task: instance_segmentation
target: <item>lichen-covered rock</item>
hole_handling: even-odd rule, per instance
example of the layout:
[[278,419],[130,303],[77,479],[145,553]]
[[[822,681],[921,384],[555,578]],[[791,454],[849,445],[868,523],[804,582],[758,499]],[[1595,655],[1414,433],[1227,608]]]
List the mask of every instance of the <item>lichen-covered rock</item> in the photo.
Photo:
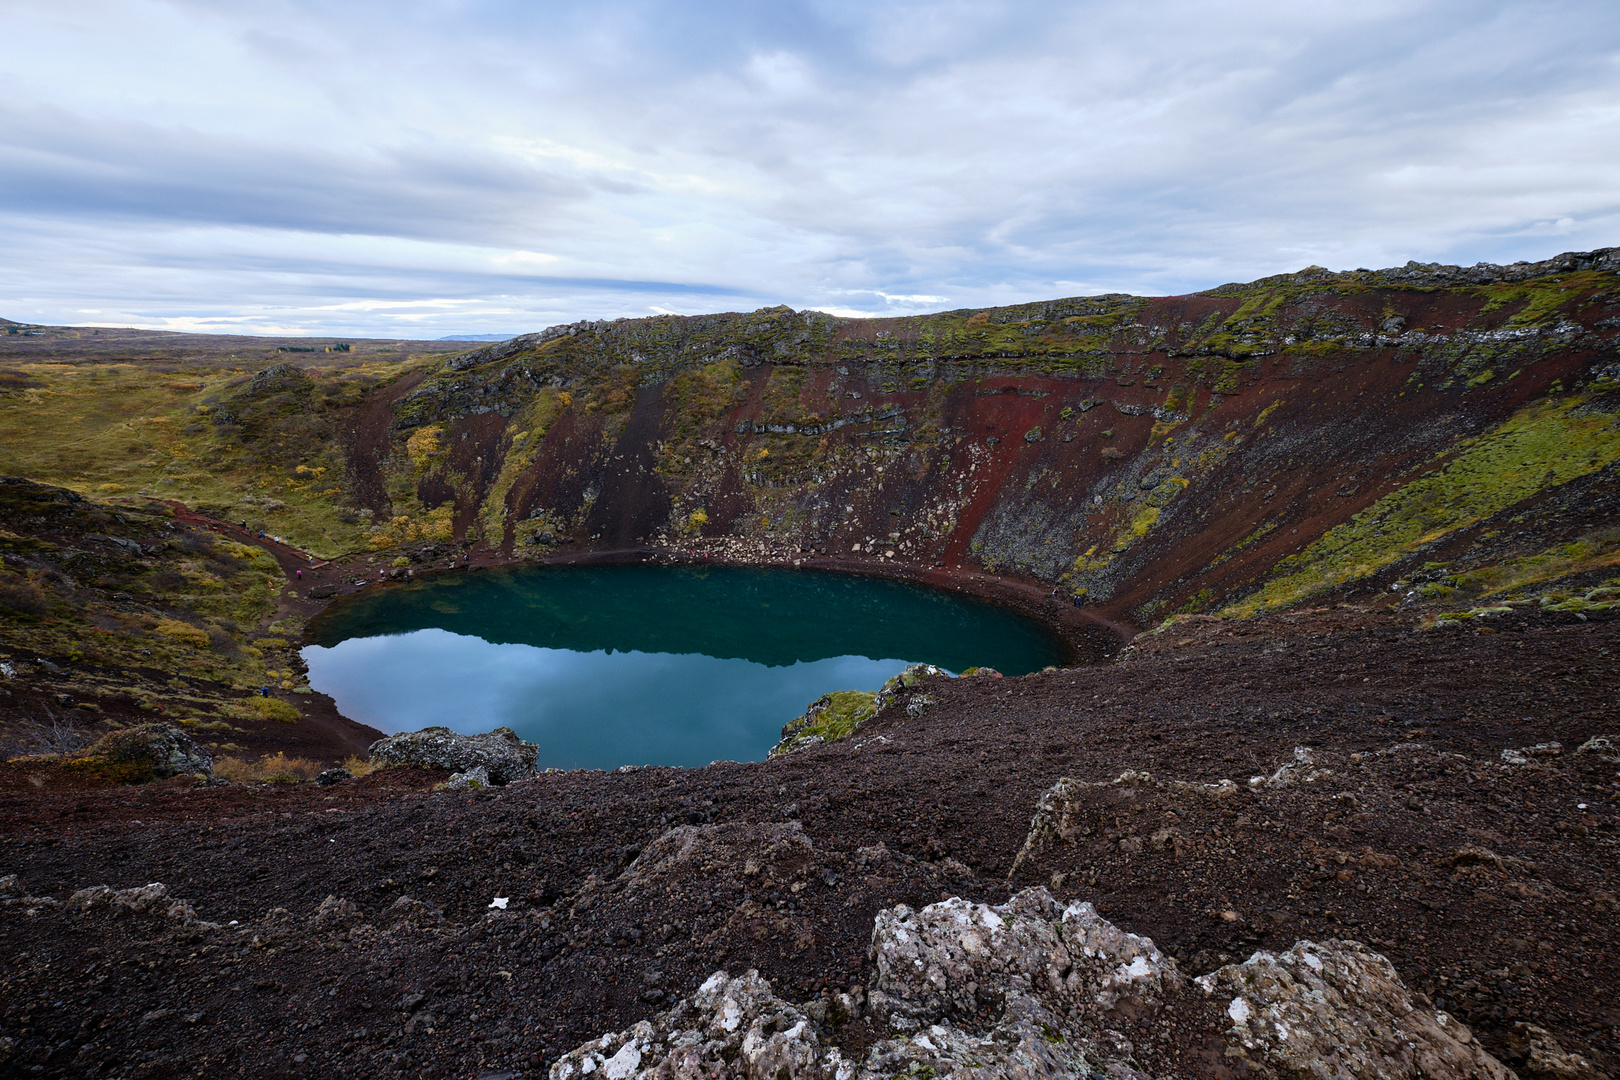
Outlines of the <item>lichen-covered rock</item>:
[[491,779],[488,770],[485,766],[479,765],[462,772],[458,772],[451,775],[444,786],[448,789],[453,790],[483,789],[491,786]]
[[201,774],[212,777],[213,759],[184,731],[163,723],[149,723],[109,733],[90,746],[70,756],[65,763],[76,771],[96,772],[121,782],[137,783],[184,774]]
[[364,916],[359,907],[352,902],[329,894],[322,901],[310,918],[309,925],[314,929],[339,928],[359,921]]
[[911,692],[930,680],[951,678],[947,672],[933,664],[911,664],[900,673],[887,680],[876,694],[874,701],[874,709],[880,712],[896,699]]
[[1499,756],[1504,764],[1512,766],[1522,766],[1530,764],[1534,759],[1557,757],[1563,753],[1562,743],[1556,741],[1552,741],[1514,749],[1504,749]]
[[1514,1025],[1508,1036],[1508,1057],[1517,1064],[1521,1073],[1529,1076],[1554,1078],[1558,1080],[1608,1080],[1607,1076],[1592,1063],[1580,1055],[1566,1050],[1553,1034],[1540,1026],[1520,1021]]
[[375,765],[413,765],[441,767],[452,773],[465,773],[475,768],[484,768],[492,784],[502,785],[534,775],[538,746],[522,741],[511,728],[503,727],[486,734],[463,735],[444,727],[435,726],[416,731],[389,736],[371,745],[370,760]]
[[1241,790],[1228,778],[1214,784],[1157,780],[1149,773],[1137,770],[1127,770],[1111,781],[1091,782],[1065,777],[1058,780],[1038,797],[1025,843],[1015,858],[1007,880],[1012,880],[1022,866],[1055,842],[1071,840],[1084,830],[1086,815],[1105,807],[1110,814],[1150,794],[1168,792],[1179,798],[1225,799]]
[[1352,942],[1302,943],[1279,957],[1265,952],[1188,983],[1151,940],[1122,930],[1100,917],[1089,903],[1060,904],[1044,889],[1026,889],[996,907],[954,898],[914,911],[902,905],[878,914],[871,944],[878,972],[868,1018],[886,1025],[891,1033],[856,1060],[831,1043],[822,1023],[847,1017],[859,1004],[848,999],[835,1011],[824,1001],[797,1006],[779,999],[755,971],[734,979],[718,971],[688,998],[653,1019],[586,1043],[553,1064],[549,1080],[769,1078],[773,1080],[876,1080],[896,1076],[1031,1080],[1148,1080],[1124,1031],[1162,1028],[1165,1019],[1203,1013],[1196,1026],[1208,1026],[1224,1014],[1227,1037],[1204,1050],[1260,1076],[1376,1080],[1506,1080],[1513,1075],[1481,1049],[1462,1024],[1416,1004],[1386,959]]
[[933,697],[921,694],[916,694],[908,702],[905,709],[907,716],[914,719],[920,717],[926,709],[938,703]]
[[340,767],[336,767],[323,771],[315,777],[315,783],[319,786],[329,786],[352,778],[352,774],[346,769]]
[[1307,747],[1295,747],[1292,760],[1278,767],[1272,774],[1250,777],[1249,788],[1286,788],[1302,783],[1312,782],[1332,776],[1332,771],[1317,767],[1314,753]]
[[1589,755],[1604,763],[1620,764],[1620,736],[1612,735],[1599,735],[1586,740],[1576,751],[1577,755],[1585,756]]
[[1443,1077],[1510,1080],[1514,1074],[1480,1047],[1466,1027],[1444,1013],[1421,1007],[1415,1002],[1388,960],[1357,943],[1301,941],[1284,953],[1257,952],[1242,964],[1228,965],[1195,980],[1202,989],[1223,1005],[1230,1024],[1228,1039],[1238,1054],[1287,1074],[1323,1078],[1379,1076],[1436,1080]]
[[1022,891],[1006,904],[993,907],[953,898],[915,912],[903,905],[877,914],[872,947],[879,974],[872,998],[874,1011],[889,1013],[898,1028],[981,1012],[986,1000],[1002,1000],[1015,992],[1060,998],[1064,1008],[1079,1001],[1110,1009],[1121,997],[1158,998],[1165,978],[1176,979],[1174,962],[1162,956],[1150,939],[1126,933],[1099,917],[1089,902],[1060,906],[1043,887]]
[[107,906],[144,912],[151,910],[162,904],[166,909],[175,902],[170,901],[167,886],[161,883],[151,883],[147,885],[116,890],[104,884],[81,889],[70,895],[66,905],[69,910],[86,911],[96,907]]
[[691,997],[651,1021],[643,1021],[622,1032],[605,1035],[563,1056],[550,1067],[550,1080],[568,1080],[600,1074],[605,1080],[618,1080],[646,1076],[700,1080],[721,1076],[781,1080],[850,1080],[857,1070],[836,1047],[821,1047],[817,1025],[802,1010],[779,999],[755,970],[733,979],[721,970],[709,977]]

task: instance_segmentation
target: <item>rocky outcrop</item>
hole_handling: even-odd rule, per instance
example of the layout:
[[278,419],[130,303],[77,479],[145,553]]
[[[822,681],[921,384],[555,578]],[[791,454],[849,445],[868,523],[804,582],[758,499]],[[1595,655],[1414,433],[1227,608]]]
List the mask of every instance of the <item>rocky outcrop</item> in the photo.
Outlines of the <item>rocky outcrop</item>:
[[1509,1035],[1507,1055],[1515,1064],[1522,1075],[1551,1078],[1555,1080],[1608,1080],[1607,1076],[1584,1057],[1565,1049],[1551,1032],[1539,1026],[1525,1022],[1515,1023]]
[[193,905],[188,901],[171,897],[168,887],[162,883],[150,883],[146,885],[119,889],[103,884],[80,889],[71,894],[65,904],[66,910],[83,913],[102,908],[110,909],[115,915],[129,912],[158,915],[187,926],[218,929],[218,923],[198,921]]
[[[1011,881],[1024,864],[1055,842],[1071,840],[1086,830],[1085,815],[1102,804],[1114,805],[1131,803],[1147,795],[1166,792],[1177,796],[1208,799],[1224,799],[1239,793],[1239,787],[1228,778],[1212,783],[1156,780],[1149,772],[1127,769],[1112,781],[1088,782],[1066,777],[1060,779],[1039,796],[1026,840],[1016,857],[1008,876]],[[1285,776],[1287,770],[1298,766],[1300,750],[1296,750],[1296,760],[1278,769],[1270,778],[1255,778],[1267,782]],[[1158,846],[1175,841],[1174,834],[1164,833],[1148,838]]]
[[758,823],[739,822],[697,826],[680,826],[661,835],[638,854],[621,876],[621,882],[649,890],[656,884],[679,873],[756,878],[769,869],[771,876],[790,880],[814,858],[814,847],[798,821]]
[[1090,903],[1059,904],[1045,889],[1021,891],[1004,905],[990,906],[952,898],[915,911],[903,905],[878,913],[871,942],[878,974],[864,1017],[887,1032],[862,1055],[848,1054],[828,1038],[862,1006],[851,994],[799,1005],[784,1002],[754,970],[735,978],[718,971],[673,1009],[577,1048],[552,1064],[550,1080],[572,1080],[599,1073],[607,1080],[641,1077],[743,1077],[776,1080],[876,1080],[894,1075],[1034,1078],[1147,1077],[1143,1056],[1128,1034],[1162,1028],[1170,1019],[1223,1032],[1219,1046],[1191,1047],[1264,1076],[1508,1079],[1513,1074],[1478,1046],[1463,1025],[1414,1001],[1387,960],[1354,942],[1300,943],[1279,957],[1265,952],[1189,983],[1148,938],[1125,932],[1099,916]]
[[804,714],[783,726],[778,744],[768,753],[773,757],[811,746],[847,738],[857,727],[897,701],[905,700],[907,715],[916,719],[928,705],[934,704],[933,699],[916,693],[929,680],[950,678],[949,672],[932,664],[913,664],[886,680],[878,691],[838,691],[823,695],[810,705]]
[[486,734],[464,735],[445,727],[434,726],[414,732],[397,734],[378,741],[370,746],[370,760],[375,766],[412,765],[444,768],[453,774],[466,774],[475,769],[484,769],[490,784],[502,785],[534,775],[538,746],[522,741],[509,727],[503,727]]
[[822,696],[808,706],[804,714],[788,722],[781,730],[779,742],[768,754],[773,757],[814,745],[838,740],[848,736],[862,723],[877,714],[874,702],[877,693],[869,691],[835,691]]
[[1195,981],[1222,1006],[1230,1022],[1231,1058],[1261,1062],[1288,1075],[1322,1077],[1365,1076],[1369,1065],[1377,1065],[1379,1075],[1415,1077],[1457,1076],[1491,1080],[1509,1080],[1514,1074],[1478,1046],[1465,1026],[1445,1014],[1418,1006],[1387,959],[1355,942],[1300,942],[1282,954],[1258,952],[1242,964],[1228,965]]
[[474,790],[486,788],[491,785],[491,779],[486,767],[479,765],[462,772],[453,773],[444,786],[449,790]]
[[1620,764],[1620,735],[1598,735],[1587,740],[1575,750],[1577,755],[1590,755],[1592,759],[1608,764]]
[[933,664],[911,664],[900,673],[887,680],[879,690],[874,701],[875,710],[879,712],[895,701],[905,698],[931,680],[950,678],[949,673]]
[[184,731],[163,723],[148,723],[107,734],[90,746],[72,755],[65,763],[75,770],[98,772],[125,782],[137,782],[186,774],[199,774],[212,777],[213,759]]
[[316,930],[342,928],[360,921],[363,915],[359,907],[351,901],[328,894],[309,918],[309,926]]
[[69,897],[66,905],[70,910],[83,911],[102,906],[109,906],[144,912],[168,900],[168,887],[161,883],[152,883],[147,885],[116,890],[105,884],[93,886],[78,890]]
[[567,1054],[551,1067],[550,1080],[570,1080],[599,1073],[606,1080],[655,1075],[684,1078],[728,1076],[800,1080],[849,1080],[857,1071],[837,1047],[821,1047],[816,1023],[800,1009],[781,1000],[755,970],[733,979],[721,970],[710,977],[691,996],[652,1021],[643,1021],[623,1032],[606,1035]]

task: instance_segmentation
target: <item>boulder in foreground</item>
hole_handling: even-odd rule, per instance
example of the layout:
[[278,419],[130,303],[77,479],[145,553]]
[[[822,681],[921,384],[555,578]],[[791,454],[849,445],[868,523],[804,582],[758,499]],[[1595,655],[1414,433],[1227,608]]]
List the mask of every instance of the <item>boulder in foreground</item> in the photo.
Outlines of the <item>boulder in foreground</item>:
[[843,1014],[862,1005],[843,994],[833,1003],[788,1004],[753,970],[735,979],[720,970],[667,1013],[579,1046],[552,1065],[549,1080],[730,1077],[782,1080],[874,1080],[893,1076],[1148,1080],[1123,1030],[1196,1016],[1220,1041],[1203,1049],[1253,1075],[1281,1077],[1378,1077],[1393,1080],[1508,1080],[1513,1074],[1481,1048],[1461,1023],[1414,1000],[1386,959],[1353,942],[1300,943],[1281,956],[1265,953],[1189,982],[1148,938],[1125,932],[1099,916],[1089,903],[1060,904],[1044,889],[1035,887],[996,907],[953,898],[915,911],[903,905],[878,913],[871,942],[879,973],[865,1010],[888,1033],[863,1053],[847,1053],[829,1040]]
[[501,785],[534,776],[538,745],[521,740],[511,728],[503,727],[486,734],[464,735],[442,726],[433,726],[417,731],[393,735],[373,743],[369,751],[371,763],[378,766],[399,765],[429,766],[443,768],[452,773],[466,773],[479,768],[486,770],[490,784]]

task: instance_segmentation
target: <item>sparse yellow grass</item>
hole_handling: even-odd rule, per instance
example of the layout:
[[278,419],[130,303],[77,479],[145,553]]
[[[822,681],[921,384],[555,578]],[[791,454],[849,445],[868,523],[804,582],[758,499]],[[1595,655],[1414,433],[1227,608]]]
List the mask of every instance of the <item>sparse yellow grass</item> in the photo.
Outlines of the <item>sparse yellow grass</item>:
[[298,722],[302,716],[295,707],[277,698],[271,697],[254,697],[247,700],[244,705],[245,710],[260,719],[290,723]]
[[164,619],[159,621],[153,629],[157,632],[196,648],[207,648],[209,641],[208,633],[195,626],[174,619]]
[[365,776],[379,768],[366,758],[362,758],[356,755],[351,755],[344,760],[342,767],[355,777]]
[[[252,461],[237,442],[222,436],[214,421],[214,411],[236,383],[269,365],[261,360],[238,367],[199,363],[182,378],[154,374],[147,363],[82,364],[46,362],[12,366],[33,385],[22,393],[0,395],[0,473],[21,476],[103,498],[167,498],[209,508],[264,529],[317,556],[328,557],[366,546],[362,524],[344,522],[340,515],[343,491],[324,462],[289,463],[285,468]],[[409,367],[391,358],[347,367],[343,376],[395,377]]]
[[324,767],[319,763],[303,757],[287,757],[283,751],[253,761],[233,756],[217,759],[214,764],[214,775],[219,778],[238,783],[286,783],[312,779],[322,771]]

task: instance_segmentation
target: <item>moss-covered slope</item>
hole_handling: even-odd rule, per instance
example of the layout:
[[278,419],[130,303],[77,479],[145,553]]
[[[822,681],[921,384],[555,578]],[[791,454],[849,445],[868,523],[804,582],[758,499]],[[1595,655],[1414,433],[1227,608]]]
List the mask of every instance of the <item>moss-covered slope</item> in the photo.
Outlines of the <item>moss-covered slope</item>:
[[0,457],[4,469],[110,497],[161,493],[280,534],[319,554],[425,545],[482,547],[516,560],[592,551],[652,549],[745,559],[827,557],[946,573],[979,568],[1041,580],[1113,619],[1142,628],[1176,612],[1260,610],[1388,587],[1436,568],[1494,583],[1573,579],[1602,568],[1614,466],[1620,257],[1607,250],[1506,267],[1421,265],[1337,274],[1318,268],[1181,297],[1099,296],[887,320],[846,319],[780,307],[745,313],[575,323],[443,359],[395,349],[199,367],[15,362],[0,370],[0,429],[39,434]]
[[[1179,298],[1094,297],[891,320],[852,320],[778,307],[742,314],[576,323],[452,358],[388,404],[382,453],[387,495],[373,506],[369,542],[380,548],[425,538],[479,542],[517,557],[641,544],[752,557],[826,554],[952,570],[973,565],[1040,578],[1141,626],[1176,611],[1278,606],[1349,588],[1382,588],[1403,559],[1488,516],[1609,469],[1620,449],[1610,430],[1620,261],[1607,250],[1510,267],[1419,267],[1337,274],[1317,269]],[[1513,558],[1550,538],[1527,537]]]

